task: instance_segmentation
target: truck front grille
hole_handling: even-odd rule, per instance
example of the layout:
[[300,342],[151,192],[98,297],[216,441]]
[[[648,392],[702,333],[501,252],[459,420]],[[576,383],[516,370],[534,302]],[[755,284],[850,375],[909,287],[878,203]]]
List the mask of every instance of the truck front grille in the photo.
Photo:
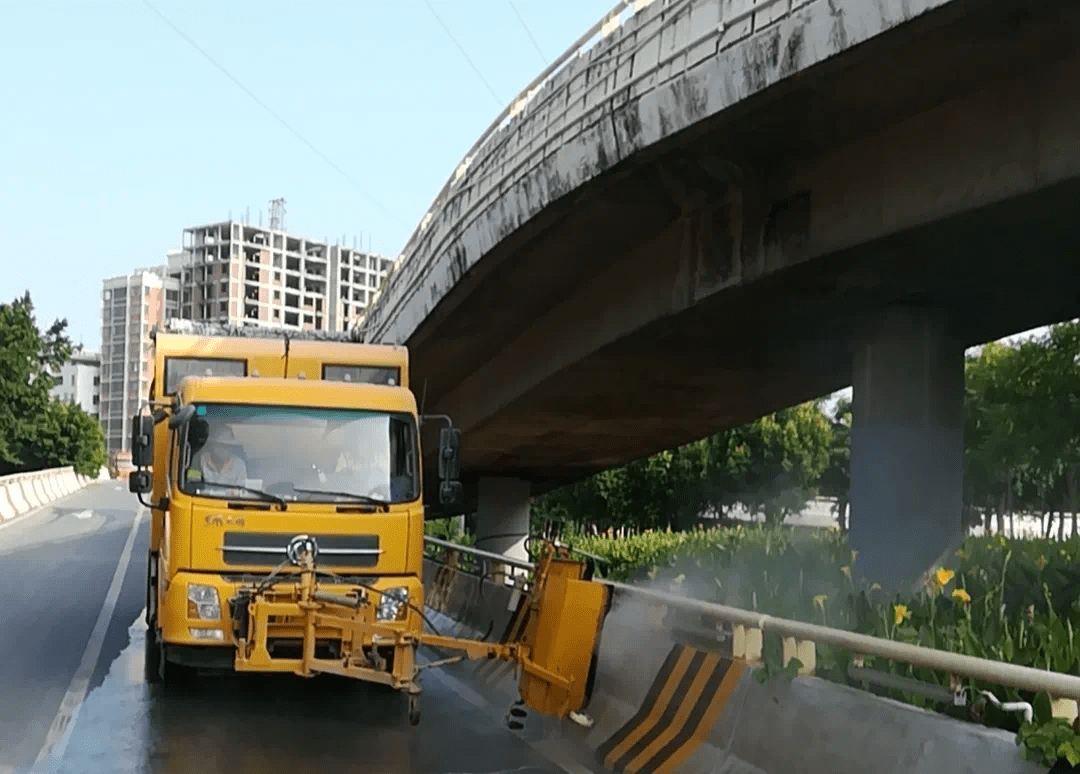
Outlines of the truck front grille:
[[[286,548],[294,533],[225,532],[221,550],[226,564],[237,566],[277,566],[286,560]],[[360,568],[377,566],[381,552],[379,535],[351,535],[315,534],[309,536],[315,539],[319,551],[318,562],[323,565]]]

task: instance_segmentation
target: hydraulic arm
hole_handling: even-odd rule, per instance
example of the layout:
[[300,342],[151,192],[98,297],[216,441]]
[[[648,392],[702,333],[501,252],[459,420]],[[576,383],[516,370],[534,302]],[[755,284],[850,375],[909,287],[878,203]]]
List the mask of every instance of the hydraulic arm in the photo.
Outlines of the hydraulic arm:
[[[520,668],[519,693],[523,704],[544,714],[563,718],[582,709],[598,637],[608,605],[607,587],[586,578],[586,563],[574,560],[550,543],[544,542],[533,579],[517,612],[517,637],[503,644],[443,636],[418,629],[393,628],[376,620],[375,612],[380,603],[380,592],[365,586],[343,589],[339,579],[317,568],[318,545],[313,538],[301,535],[289,542],[286,564],[257,586],[243,589],[229,602],[237,644],[236,671],[289,671],[306,677],[323,672],[382,684],[408,694],[410,723],[419,723],[419,675],[423,670],[467,660],[494,659],[516,663]],[[296,658],[278,658],[270,653],[269,642],[286,629],[303,642]],[[415,655],[419,646],[457,653],[453,656],[418,666]],[[322,652],[321,641],[342,643],[335,651]],[[414,608],[411,612],[423,618],[423,611]]]

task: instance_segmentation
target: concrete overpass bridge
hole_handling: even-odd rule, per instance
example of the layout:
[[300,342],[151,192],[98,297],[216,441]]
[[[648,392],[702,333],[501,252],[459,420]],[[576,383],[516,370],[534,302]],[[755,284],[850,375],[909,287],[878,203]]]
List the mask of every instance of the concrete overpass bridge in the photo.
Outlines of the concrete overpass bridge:
[[527,89],[470,151],[411,237],[388,285],[363,322],[366,340],[408,344],[427,411],[451,414],[463,430],[470,497],[487,535],[514,531],[527,513],[527,496],[753,419],[774,410],[853,384],[852,541],[882,577],[901,578],[923,569],[961,533],[963,348],[1080,313],[1080,220],[1075,215],[1080,188],[1080,6],[1067,0],[642,0],[622,3]]

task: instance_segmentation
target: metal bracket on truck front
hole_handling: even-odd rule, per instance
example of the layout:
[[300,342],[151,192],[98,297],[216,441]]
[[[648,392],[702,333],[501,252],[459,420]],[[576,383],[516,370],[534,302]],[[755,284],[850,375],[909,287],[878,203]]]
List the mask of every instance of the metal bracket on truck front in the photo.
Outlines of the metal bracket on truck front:
[[[499,660],[518,664],[521,670],[519,689],[524,704],[544,714],[566,717],[582,707],[598,634],[607,605],[607,587],[583,579],[584,564],[557,556],[553,546],[546,546],[518,615],[526,622],[513,642],[493,643],[400,629],[375,620],[376,590],[358,587],[345,594],[320,590],[315,559],[318,550],[312,538],[299,536],[289,543],[288,558],[300,572],[273,577],[256,588],[242,591],[229,602],[238,646],[235,661],[236,671],[267,672],[291,672],[307,677],[320,673],[343,676],[384,685],[408,693],[413,700],[421,691],[417,678],[421,671],[467,660]],[[289,631],[300,641],[301,649],[295,658],[274,657],[268,646],[272,631]],[[461,654],[418,667],[414,656],[419,645]],[[316,652],[327,641],[340,643],[339,652],[329,655]],[[419,712],[411,703],[410,718],[418,722]],[[288,588],[279,588],[286,579],[293,581]]]

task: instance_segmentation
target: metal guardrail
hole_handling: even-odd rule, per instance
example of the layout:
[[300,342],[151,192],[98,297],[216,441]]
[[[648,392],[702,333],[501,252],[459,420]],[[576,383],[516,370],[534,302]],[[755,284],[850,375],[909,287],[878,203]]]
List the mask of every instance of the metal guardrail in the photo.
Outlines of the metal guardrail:
[[1055,697],[1080,701],[1080,676],[1070,675],[898,642],[834,628],[766,615],[737,608],[615,582],[605,582],[610,586],[625,593],[729,623],[814,643],[833,645],[860,655],[878,657],[945,672],[957,676],[1029,691],[1044,691]]
[[503,565],[525,570],[531,572],[535,570],[535,563],[523,561],[475,548],[463,546],[437,538],[425,536],[425,543],[443,548],[449,551],[458,552],[488,560],[497,565]]
[[[1036,692],[1044,691],[1054,698],[1080,701],[1080,676],[1059,673],[894,641],[824,626],[786,619],[661,591],[605,580],[601,582],[622,593],[655,603],[704,616],[719,622],[803,641],[836,646],[861,656],[872,656],[944,672],[955,677],[978,680],[997,685]],[[473,554],[489,560],[531,569],[533,565],[427,536],[425,541],[440,548],[464,554]]]

